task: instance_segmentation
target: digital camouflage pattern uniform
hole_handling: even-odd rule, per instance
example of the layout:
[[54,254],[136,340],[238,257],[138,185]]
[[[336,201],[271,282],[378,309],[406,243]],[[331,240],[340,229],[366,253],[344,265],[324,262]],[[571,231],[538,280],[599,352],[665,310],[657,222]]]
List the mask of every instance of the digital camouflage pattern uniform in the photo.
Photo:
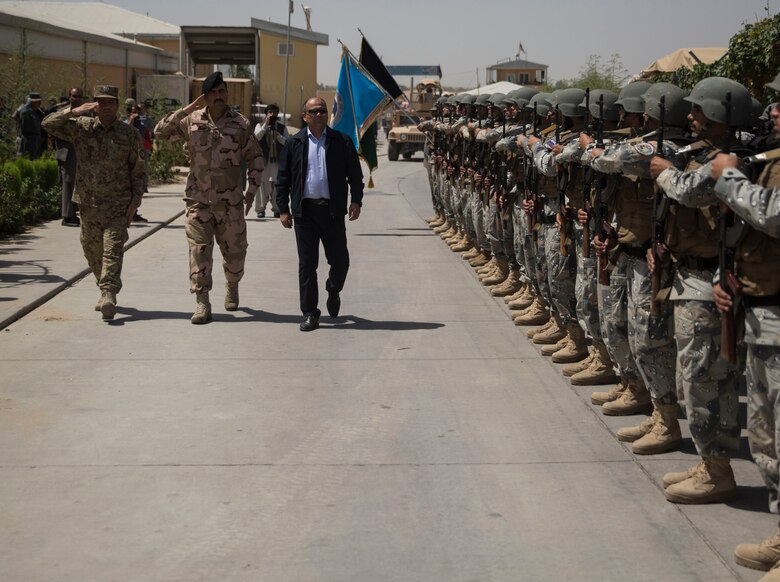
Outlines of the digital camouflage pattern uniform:
[[715,194],[749,224],[750,230],[736,251],[736,274],[741,283],[745,307],[745,334],[744,341],[747,345],[748,425],[748,438],[752,455],[769,492],[769,508],[774,513],[780,513],[778,500],[780,491],[780,440],[777,435],[780,430],[780,158],[768,163],[755,184],[751,184],[743,173],[733,169],[726,169],[716,185]]
[[97,117],[75,116],[69,109],[46,116],[42,126],[51,136],[72,143],[78,160],[78,181],[73,201],[79,204],[81,219],[80,239],[85,256],[101,290],[117,294],[122,287],[121,275],[124,245],[128,238],[128,223],[127,212],[130,205],[140,205],[145,188],[146,174],[143,145],[140,133],[135,128],[117,120],[108,127],[104,126]]
[[241,187],[241,161],[247,162],[249,187],[247,192],[254,195],[259,188],[264,167],[264,158],[247,119],[230,109],[216,122],[210,118],[206,107],[188,115],[181,109],[171,113],[158,123],[155,132],[157,138],[184,143],[190,158],[190,170],[184,195],[186,205],[185,229],[190,251],[190,289],[192,293],[207,293],[212,287],[213,248],[215,239],[221,250],[226,281],[237,284],[243,276],[247,245],[246,223],[244,216],[244,199]]

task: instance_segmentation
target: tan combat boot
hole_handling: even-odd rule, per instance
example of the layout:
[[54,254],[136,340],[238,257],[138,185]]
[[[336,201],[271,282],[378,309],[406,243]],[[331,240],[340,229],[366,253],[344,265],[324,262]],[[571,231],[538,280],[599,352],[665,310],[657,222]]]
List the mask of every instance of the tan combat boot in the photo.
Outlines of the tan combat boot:
[[509,266],[508,259],[503,256],[499,256],[497,262],[497,267],[493,275],[482,278],[480,276],[481,281],[484,286],[491,286],[503,283],[509,277]]
[[508,302],[508,306],[510,310],[517,311],[525,309],[532,304],[536,296],[532,284],[528,282],[524,290],[514,299]]
[[591,394],[591,403],[595,405],[602,405],[606,403],[615,401],[622,396],[622,394],[628,390],[626,383],[622,382],[605,392],[595,392]]
[[691,477],[668,486],[665,490],[665,495],[668,501],[675,503],[690,504],[700,504],[724,502],[732,500],[736,495],[736,485],[729,457],[719,456],[715,457],[704,457],[702,468]]
[[451,230],[452,226],[450,222],[449,221],[445,219],[441,224],[433,229],[433,231],[440,235],[445,232]]
[[525,310],[513,315],[513,323],[517,326],[538,326],[547,324],[550,320],[550,314],[546,307],[545,302],[538,296],[531,305]]
[[585,359],[588,353],[587,342],[584,331],[577,322],[567,324],[566,329],[567,337],[563,348],[552,354],[552,361],[555,363],[570,363],[579,361]]
[[540,351],[543,356],[548,357],[559,351],[565,347],[568,341],[568,337],[564,337],[555,344],[551,344],[543,345]]
[[652,417],[655,421],[650,431],[633,442],[632,450],[635,454],[646,455],[658,454],[679,449],[682,443],[680,426],[677,418],[678,404],[662,404],[654,399],[653,404],[654,409]]
[[475,258],[480,255],[480,250],[476,246],[472,246],[468,251],[461,253],[461,257],[465,260],[469,261]]
[[462,241],[463,233],[456,228],[454,234],[450,236],[443,239],[446,244],[451,247],[458,244]]
[[238,282],[232,283],[226,281],[226,291],[224,303],[224,306],[227,311],[235,311],[238,309],[239,299],[239,286]]
[[497,263],[497,257],[491,256],[487,263],[476,269],[477,276],[485,275],[493,272],[496,267]]
[[196,308],[191,320],[191,324],[204,324],[208,323],[212,320],[211,307],[209,300],[209,294],[206,292],[196,293]]
[[699,472],[703,470],[704,466],[704,462],[703,460],[684,471],[678,472],[670,472],[665,474],[662,479],[662,487],[665,489],[674,484],[679,483],[691,478]]
[[562,369],[563,376],[568,377],[585,370],[590,366],[595,356],[595,349],[592,345],[587,357],[583,360],[566,365]]
[[562,319],[559,314],[554,313],[550,316],[553,322],[547,330],[538,333],[533,336],[533,343],[547,345],[555,344],[566,337],[566,334]]
[[504,296],[504,301],[507,305],[511,302],[517,299],[524,294],[527,288],[528,281],[520,282],[520,287],[513,293],[509,295]]
[[[773,568],[780,560],[780,529],[774,535],[763,540],[757,544],[739,544],[736,548],[734,554],[736,563],[745,567],[757,570],[768,571]],[[776,570],[780,573],[780,569]]]
[[113,320],[116,313],[116,309],[117,305],[116,300],[116,294],[111,291],[103,291],[103,300],[100,309],[103,320]]
[[504,282],[491,288],[490,292],[493,297],[503,297],[514,294],[521,288],[522,284],[520,280],[520,274],[518,269],[510,268],[508,275]]
[[94,310],[100,312],[105,296],[105,292],[101,290],[101,295],[96,304],[95,305]]
[[468,261],[470,266],[474,268],[480,268],[486,265],[490,262],[491,258],[490,254],[480,250],[476,257]]
[[769,572],[758,581],[760,582],[780,582],[780,563],[775,564]]
[[462,253],[468,251],[473,248],[473,244],[470,237],[468,233],[464,233],[463,237],[460,243],[451,247],[452,252],[458,252]]
[[440,215],[436,214],[435,214],[424,220],[430,225],[435,225],[439,223],[442,219]]
[[649,417],[645,419],[637,426],[625,427],[621,428],[616,432],[617,440],[624,442],[633,442],[645,436],[651,431],[659,416],[657,410],[654,409],[653,414]]
[[458,231],[457,226],[453,223],[449,224],[449,228],[439,233],[440,237],[445,241],[457,235]]
[[597,385],[616,384],[619,380],[614,371],[614,366],[609,356],[606,346],[603,342],[594,343],[594,356],[589,366],[585,369],[572,375],[571,380],[572,385],[592,386]]
[[652,409],[651,398],[649,392],[641,381],[633,379],[626,382],[627,390],[617,399],[613,401],[604,403],[602,407],[603,414],[611,416],[619,416],[650,413]]

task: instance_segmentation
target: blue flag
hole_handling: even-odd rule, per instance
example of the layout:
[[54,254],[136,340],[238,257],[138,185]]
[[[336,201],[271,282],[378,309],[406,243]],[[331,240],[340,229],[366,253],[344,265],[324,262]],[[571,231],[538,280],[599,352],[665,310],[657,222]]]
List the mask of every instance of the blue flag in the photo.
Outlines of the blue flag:
[[356,150],[360,151],[360,140],[365,132],[374,122],[391,100],[388,96],[364,70],[348,51],[343,50],[341,68],[338,80],[335,101],[330,125],[335,129],[344,133],[351,138],[355,146]]

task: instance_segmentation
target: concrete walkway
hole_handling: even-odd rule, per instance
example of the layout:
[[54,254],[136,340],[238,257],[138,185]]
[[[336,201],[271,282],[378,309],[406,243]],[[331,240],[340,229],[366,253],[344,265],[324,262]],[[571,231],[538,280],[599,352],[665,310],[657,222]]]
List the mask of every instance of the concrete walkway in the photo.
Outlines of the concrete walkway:
[[422,217],[431,213],[427,180],[420,160],[389,163],[382,157],[360,221],[348,224],[352,263],[339,320],[323,317],[321,329],[306,335],[298,331],[297,261],[293,234],[271,219],[248,221],[250,247],[239,312],[227,313],[221,307],[222,273],[215,273],[215,322],[202,327],[189,324],[194,302],[188,291],[187,249],[181,217],[180,185],[154,192],[141,209],[156,224],[132,230],[151,234],[126,253],[119,315],[107,325],[92,308],[99,293],[90,275],[69,285],[85,268],[75,231],[52,222],[0,247],[0,305],[5,322],[53,293],[53,297],[0,332],[0,580],[17,581],[415,581],[757,581],[762,574],[734,565],[732,551],[739,541],[756,541],[776,531],[776,517],[766,513],[766,493],[746,451],[735,463],[741,498],[728,506],[688,507],[667,503],[658,484],[661,475],[698,461],[689,437],[682,452],[639,459],[614,438],[613,431],[639,418],[606,418],[589,404],[590,388],[573,388],[510,321],[505,305],[488,294],[465,263],[425,226]]

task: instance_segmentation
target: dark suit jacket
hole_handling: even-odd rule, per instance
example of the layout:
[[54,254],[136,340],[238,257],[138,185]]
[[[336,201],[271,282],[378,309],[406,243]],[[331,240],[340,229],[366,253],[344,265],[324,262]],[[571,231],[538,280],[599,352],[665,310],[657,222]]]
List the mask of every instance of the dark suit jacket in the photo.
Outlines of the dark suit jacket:
[[[348,188],[351,193],[351,202],[362,205],[363,189],[363,176],[357,153],[350,138],[344,134],[328,127],[326,131],[325,151],[330,199],[330,211],[332,215],[347,214]],[[301,202],[302,202],[308,163],[308,128],[304,127],[301,131],[288,139],[279,156],[279,166],[276,184],[276,194],[277,206],[281,214],[289,213],[298,218],[302,216]]]

